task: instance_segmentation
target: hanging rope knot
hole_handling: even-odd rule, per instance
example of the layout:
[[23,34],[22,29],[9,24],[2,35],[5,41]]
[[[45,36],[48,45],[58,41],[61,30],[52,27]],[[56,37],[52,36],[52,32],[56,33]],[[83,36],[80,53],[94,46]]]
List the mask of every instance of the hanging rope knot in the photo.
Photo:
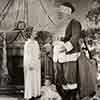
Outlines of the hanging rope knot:
[[26,39],[27,38],[28,38],[32,35],[33,29],[33,27],[31,26],[27,26],[29,27],[26,27],[24,31]]
[[14,31],[15,30],[24,30],[26,27],[26,23],[23,21],[18,21],[15,25]]

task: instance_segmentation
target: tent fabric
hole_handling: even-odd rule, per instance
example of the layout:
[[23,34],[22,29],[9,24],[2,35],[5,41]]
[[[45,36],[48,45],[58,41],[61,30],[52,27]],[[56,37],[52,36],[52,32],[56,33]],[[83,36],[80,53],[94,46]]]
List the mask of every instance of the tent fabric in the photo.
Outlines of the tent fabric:
[[[49,31],[50,32],[54,35],[54,33],[58,33],[56,32],[58,28],[59,27],[57,27],[50,21],[48,17],[45,13],[41,5],[40,0],[28,0],[28,13],[29,25],[32,25],[34,28],[36,33],[37,30]],[[76,9],[77,9],[75,13],[74,14],[75,17],[79,20],[84,21],[82,16],[84,16],[86,11],[88,10],[88,4],[93,0],[89,0],[87,4],[87,1],[86,0],[82,1],[84,0],[41,0],[43,4],[45,9],[46,9],[48,14],[55,23],[57,24],[59,23],[55,12],[57,12],[56,6],[54,5],[67,1],[74,3]],[[17,20],[24,20],[24,0],[14,0],[14,2],[10,8],[7,15],[0,26],[0,31],[8,31],[12,29],[13,28],[16,21],[17,13],[19,12],[18,18]],[[2,10],[6,4],[9,0],[0,0],[0,14]],[[56,34],[55,36],[56,36],[60,34]],[[84,25],[84,22],[81,23]],[[85,24],[84,28],[86,26]],[[85,9],[82,8],[84,7]]]
[[[58,19],[57,14],[58,9],[57,8],[53,3],[54,3],[54,0],[28,0],[28,20],[29,18],[28,22],[30,26],[31,24],[34,28],[35,32],[40,30],[47,31],[51,32],[52,34],[57,33],[57,29],[60,27],[58,27],[61,21],[58,21],[61,19]],[[25,15],[24,8],[24,0],[14,0],[14,2],[10,8],[7,15],[3,21],[0,27],[0,31],[7,31],[12,30],[16,21],[17,20],[17,21],[20,20],[24,20]],[[8,0],[0,0],[1,1],[2,1],[0,5],[0,8],[2,8],[2,10],[5,4],[6,4]],[[45,12],[43,8],[44,7],[47,12],[47,15]],[[53,24],[50,20],[51,19],[56,25]],[[18,13],[18,11],[19,12],[19,16]],[[57,1],[58,2],[61,0]],[[49,16],[50,18],[47,17]],[[41,3],[42,1],[42,5]],[[17,17],[17,19],[15,18]],[[55,1],[56,3],[56,0]],[[18,18],[17,16],[18,15]]]

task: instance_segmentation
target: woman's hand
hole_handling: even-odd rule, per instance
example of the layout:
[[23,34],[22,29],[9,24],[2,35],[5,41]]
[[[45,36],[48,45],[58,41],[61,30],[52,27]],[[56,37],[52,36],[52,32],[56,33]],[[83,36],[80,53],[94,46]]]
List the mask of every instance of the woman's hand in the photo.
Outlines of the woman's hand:
[[63,46],[61,46],[59,50],[61,52],[65,52],[66,50],[67,49]]

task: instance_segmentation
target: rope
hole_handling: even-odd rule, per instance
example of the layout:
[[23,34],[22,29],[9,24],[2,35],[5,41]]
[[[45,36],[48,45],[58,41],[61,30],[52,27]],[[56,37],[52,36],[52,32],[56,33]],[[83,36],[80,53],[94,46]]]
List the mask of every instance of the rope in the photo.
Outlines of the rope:
[[15,23],[15,25],[18,20],[19,14],[20,5],[20,1],[18,0],[16,0],[18,4],[17,9],[17,11]]
[[[7,38],[6,40],[7,44],[11,44],[12,43],[16,40],[19,35],[19,31],[16,36],[15,36],[13,40],[7,41]],[[0,46],[3,42],[3,38],[4,39],[2,34],[0,34],[0,38],[2,38],[2,40],[0,40]]]
[[16,36],[15,36],[13,40],[7,41],[7,44],[11,44],[12,43],[16,40],[20,33],[19,31]]
[[47,16],[51,22],[52,24],[56,25],[52,19],[48,14],[47,11],[44,6],[42,2],[42,0],[40,0],[40,3],[42,8]]
[[[28,21],[30,20],[28,19],[28,0],[24,0],[24,20],[26,20],[26,25],[28,26]],[[26,18],[26,19],[25,18]]]
[[28,15],[28,0],[27,1],[27,10],[26,14],[27,18],[27,26],[28,24],[28,20],[29,22]]
[[0,18],[1,17],[3,13],[9,4],[10,2],[10,0],[9,0],[3,9],[0,14]]
[[0,25],[5,18],[8,13],[9,10],[14,1],[15,0],[9,0],[9,3],[7,7],[5,8],[7,9],[5,13],[4,13],[2,18],[0,22]]
[[[18,37],[21,33],[21,35],[25,41],[27,40],[24,35],[23,32],[19,31],[16,35],[12,40],[6,40],[8,45],[9,44],[10,44],[17,40]],[[2,39],[1,41],[0,39],[0,42],[4,42],[3,41],[3,37],[1,33],[0,36]],[[1,43],[0,44],[1,46]]]
[[[2,20],[0,21],[0,25],[6,16],[12,4],[13,4],[14,0],[9,0],[4,8],[0,14],[0,16],[2,16],[3,17]],[[16,35],[12,40],[7,40],[7,44],[10,44],[13,43],[14,41],[16,41],[17,37],[19,36],[19,34],[21,34],[25,41],[26,39],[24,36],[22,32],[18,32]],[[15,24],[17,21],[19,16],[20,0],[18,0],[18,8],[17,8],[16,20],[15,20]],[[4,38],[2,37],[2,35],[0,34],[0,37]],[[2,40],[0,40],[0,42],[2,42]],[[28,20],[28,17],[27,20]],[[27,4],[28,5],[28,4]],[[6,11],[5,10],[6,10]],[[5,11],[5,12],[4,11]],[[28,13],[28,12],[27,13]],[[4,14],[3,13],[4,13]],[[3,15],[2,15],[3,14]],[[25,16],[25,15],[24,15]]]
[[24,21],[25,19],[25,0],[24,1]]
[[21,35],[26,42],[27,39],[23,33],[22,31],[21,34]]

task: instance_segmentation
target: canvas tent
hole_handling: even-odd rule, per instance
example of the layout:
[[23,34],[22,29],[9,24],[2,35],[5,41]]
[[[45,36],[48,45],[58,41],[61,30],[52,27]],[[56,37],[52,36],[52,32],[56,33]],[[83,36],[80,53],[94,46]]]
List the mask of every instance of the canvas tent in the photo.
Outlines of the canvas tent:
[[[1,9],[0,13],[1,15],[0,22],[1,26],[0,24],[0,30],[7,31],[11,30],[14,26],[15,23],[19,20],[25,20],[23,21],[27,20],[27,19],[24,19],[28,16],[28,20],[29,25],[32,25],[33,26],[35,30],[50,30],[50,31],[54,30],[55,24],[56,23],[57,25],[57,18],[55,18],[56,16],[55,17],[55,12],[56,10],[54,9],[55,7],[52,2],[53,2],[53,0],[49,1],[51,0],[1,0],[0,3],[1,1],[0,5],[1,3],[0,7]],[[26,7],[25,2],[28,3],[28,12],[29,13],[25,12]],[[5,9],[5,10],[3,9],[7,6],[9,7]],[[12,2],[10,3],[9,4],[8,6],[7,3],[9,2]]]
[[[59,25],[61,21],[60,21],[61,19],[57,17],[57,12],[58,10],[56,6],[54,6],[63,2],[65,2],[65,0],[4,0],[0,0],[0,31],[9,31],[9,30],[11,31],[14,26],[15,23],[20,20],[24,20],[24,21],[28,20],[28,24],[33,26],[35,30],[35,31],[40,30],[45,30],[49,31],[54,34],[55,33],[57,33],[58,28],[59,30]],[[71,2],[74,2],[74,4],[78,4],[79,6],[78,0],[69,0]],[[67,2],[68,0],[66,0]],[[79,0],[81,1],[83,0]],[[27,9],[28,7],[28,11]]]

